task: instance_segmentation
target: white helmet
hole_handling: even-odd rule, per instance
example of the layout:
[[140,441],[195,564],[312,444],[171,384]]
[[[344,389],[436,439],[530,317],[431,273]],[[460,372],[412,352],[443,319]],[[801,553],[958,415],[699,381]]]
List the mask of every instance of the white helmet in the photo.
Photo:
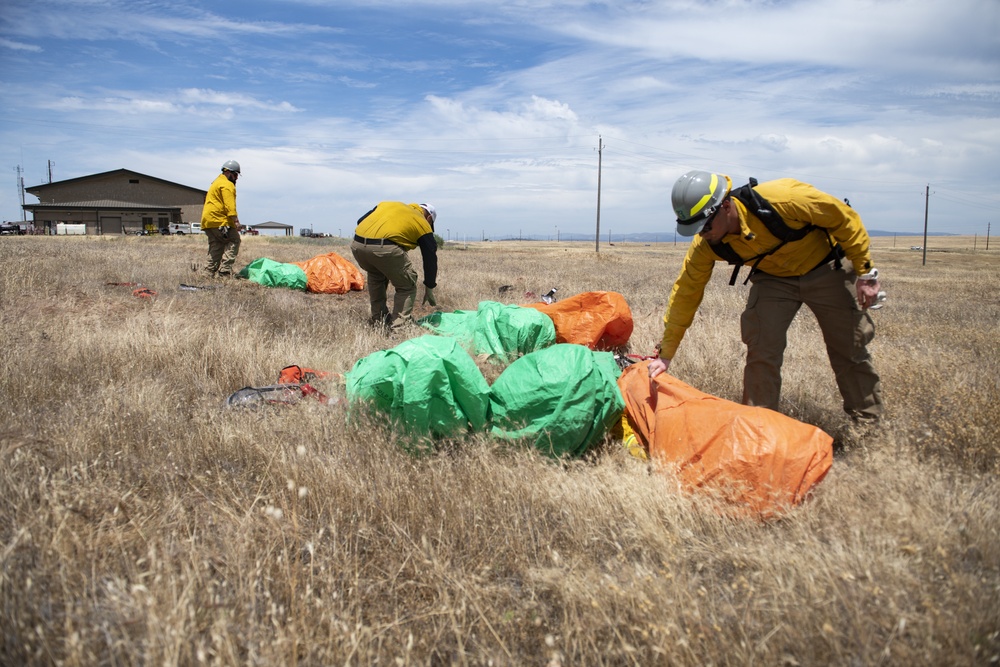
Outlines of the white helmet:
[[433,204],[425,203],[419,205],[430,215],[432,223],[436,221],[436,215],[437,217],[436,209]]
[[222,165],[222,171],[231,171],[237,173],[241,172],[240,166],[238,162],[234,160],[229,160]]

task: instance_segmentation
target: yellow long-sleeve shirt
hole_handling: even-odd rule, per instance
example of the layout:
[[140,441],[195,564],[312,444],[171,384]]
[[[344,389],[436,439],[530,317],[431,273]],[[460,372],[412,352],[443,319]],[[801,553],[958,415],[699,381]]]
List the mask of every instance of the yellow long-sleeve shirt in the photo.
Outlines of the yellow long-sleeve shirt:
[[[872,270],[869,237],[857,212],[838,199],[808,184],[792,179],[780,179],[759,184],[754,188],[782,217],[789,227],[796,229],[812,224],[819,228],[797,241],[789,242],[761,260],[757,270],[778,277],[801,276],[815,268],[832,251],[824,229],[840,246],[858,274]],[[689,247],[679,275],[673,286],[664,318],[664,330],[660,354],[661,358],[672,359],[702,300],[705,286],[710,278],[716,262],[723,261],[702,236],[696,236]],[[742,258],[749,260],[777,246],[782,242],[769,232],[765,224],[734,197],[732,201],[739,213],[740,233],[728,235],[722,239]]]
[[359,220],[355,232],[359,236],[369,238],[390,240],[406,250],[411,250],[415,248],[420,237],[434,232],[424,216],[423,209],[417,204],[405,204],[401,202],[386,201],[380,203],[371,211]]
[[236,187],[222,172],[213,182],[208,190],[203,209],[201,224],[202,229],[223,227],[229,225],[229,217],[238,217],[236,206]]

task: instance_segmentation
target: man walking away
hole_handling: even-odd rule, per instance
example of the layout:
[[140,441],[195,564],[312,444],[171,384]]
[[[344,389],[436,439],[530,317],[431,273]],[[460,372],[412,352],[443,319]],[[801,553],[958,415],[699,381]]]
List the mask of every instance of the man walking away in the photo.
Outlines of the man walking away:
[[208,236],[208,261],[205,269],[209,276],[232,277],[234,263],[239,253],[241,228],[236,207],[236,184],[241,172],[239,163],[233,159],[223,164],[221,173],[209,187],[206,197],[201,220],[201,230]]

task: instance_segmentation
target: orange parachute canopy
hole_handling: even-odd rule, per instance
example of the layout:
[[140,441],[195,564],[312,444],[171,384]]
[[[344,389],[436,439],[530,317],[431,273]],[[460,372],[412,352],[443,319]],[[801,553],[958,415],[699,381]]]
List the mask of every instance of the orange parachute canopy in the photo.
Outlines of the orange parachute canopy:
[[552,320],[556,331],[556,342],[580,344],[596,350],[612,350],[627,344],[633,330],[633,320],[630,308],[622,295],[615,292],[585,292],[551,304],[540,303],[530,304],[526,307],[534,308],[549,316]]
[[832,464],[832,438],[820,429],[769,409],[747,406],[706,394],[665,373],[655,377],[655,393],[651,394],[647,360],[626,368],[617,382],[626,402],[626,417],[655,464],[675,469],[682,484],[688,490],[709,489],[729,503],[763,518],[775,515],[801,502],[812,488],[824,478]]
[[362,273],[353,263],[333,252],[325,254],[317,256],[305,261],[291,263],[303,269],[307,278],[306,290],[310,292],[330,294],[344,294],[352,290],[364,290],[364,279]]

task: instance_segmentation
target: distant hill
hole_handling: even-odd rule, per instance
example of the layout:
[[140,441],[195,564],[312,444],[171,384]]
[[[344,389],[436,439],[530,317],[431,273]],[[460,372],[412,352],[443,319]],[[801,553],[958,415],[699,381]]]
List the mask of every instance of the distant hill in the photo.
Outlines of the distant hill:
[[[868,230],[869,236],[923,236],[923,231],[896,232],[872,229],[874,230]],[[933,236],[961,236],[961,234],[928,231],[926,235],[930,237]]]

